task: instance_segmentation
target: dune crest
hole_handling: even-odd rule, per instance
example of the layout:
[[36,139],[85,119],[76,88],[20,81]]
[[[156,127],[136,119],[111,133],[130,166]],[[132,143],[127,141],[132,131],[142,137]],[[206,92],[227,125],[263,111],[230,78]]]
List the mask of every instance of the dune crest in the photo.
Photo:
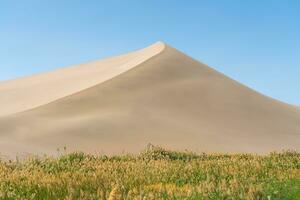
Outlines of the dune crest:
[[[159,44],[148,48],[151,53],[144,53],[144,49],[138,54],[130,54],[131,66],[120,73],[116,73],[107,80],[102,82],[98,80],[92,83],[99,83],[78,92],[59,95],[63,97],[44,105],[25,111],[0,118],[0,139],[10,142],[12,147],[19,143],[23,145],[17,152],[31,151],[35,153],[40,152],[54,152],[57,147],[67,146],[71,150],[80,150],[90,152],[102,152],[110,154],[126,152],[138,152],[150,142],[154,144],[177,150],[187,149],[196,151],[223,152],[249,152],[264,153],[276,150],[291,149],[300,150],[300,110],[291,105],[272,99],[250,89],[167,45]],[[86,76],[78,74],[78,80],[85,80]],[[74,77],[65,75],[71,83]],[[9,148],[0,150],[9,153]],[[1,106],[6,107],[2,100]],[[0,96],[5,94],[1,90]],[[15,88],[19,85],[16,81]],[[24,91],[20,88],[18,92]],[[113,67],[118,68],[117,64]]]
[[98,61],[82,64],[60,69],[50,72],[8,81],[0,83],[0,116],[8,115],[28,110],[51,102],[78,92],[101,83],[129,70],[151,58],[160,52],[164,49],[164,45],[162,42],[158,42],[144,49],[123,55]]

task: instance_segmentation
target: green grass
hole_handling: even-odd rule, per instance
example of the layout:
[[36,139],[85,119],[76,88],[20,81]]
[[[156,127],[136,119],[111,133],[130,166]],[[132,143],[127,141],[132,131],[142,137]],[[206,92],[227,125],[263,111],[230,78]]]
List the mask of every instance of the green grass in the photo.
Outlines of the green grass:
[[298,179],[292,179],[285,181],[277,183],[270,184],[266,190],[265,191],[267,195],[271,197],[271,199],[275,199],[294,200],[299,200],[300,198],[300,180],[298,176]]
[[99,155],[90,155],[78,152],[62,155],[58,158],[48,157],[39,158],[33,157],[20,161],[0,161],[0,199],[119,199],[228,199],[300,199],[300,153],[290,151],[279,153],[273,153],[263,156],[248,154],[197,154],[189,152],[183,152],[169,151],[159,147],[150,146],[138,155],[107,156]]

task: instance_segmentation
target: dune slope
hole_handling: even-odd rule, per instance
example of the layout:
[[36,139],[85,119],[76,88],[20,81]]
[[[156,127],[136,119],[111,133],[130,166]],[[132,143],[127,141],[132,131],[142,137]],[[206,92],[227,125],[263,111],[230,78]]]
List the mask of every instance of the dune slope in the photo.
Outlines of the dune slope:
[[83,90],[93,86],[99,84],[132,68],[152,57],[164,49],[164,43],[159,42],[144,49],[124,55],[88,63],[61,69],[46,73],[44,73],[5,82],[0,84],[0,116],[3,116],[20,112],[40,106]]
[[275,150],[290,149],[300,150],[300,111],[293,106],[277,101],[256,92],[244,86],[203,64],[168,46],[163,46],[158,52],[134,67],[96,85],[63,97],[51,102],[29,110],[6,116],[0,117],[0,138],[6,142],[6,148],[0,150],[9,153],[10,149],[7,144],[11,144],[11,148],[21,145],[17,152],[53,152],[58,147],[66,146],[70,150],[81,150],[91,152],[97,151],[107,153],[136,152],[143,148],[148,142],[174,149],[187,149],[197,151],[230,152],[255,152],[262,153]]

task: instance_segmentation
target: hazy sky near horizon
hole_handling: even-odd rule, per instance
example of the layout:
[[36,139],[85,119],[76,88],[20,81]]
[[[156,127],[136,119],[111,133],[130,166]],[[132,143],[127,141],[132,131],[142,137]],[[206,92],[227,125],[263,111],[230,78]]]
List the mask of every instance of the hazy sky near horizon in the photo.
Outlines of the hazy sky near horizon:
[[240,82],[260,92],[277,99],[294,104],[300,104],[300,1],[294,0],[283,1],[279,0],[248,0],[244,1],[236,0],[189,0],[185,1],[157,0],[148,1],[144,0],[88,0],[84,1],[76,0],[0,0],[0,80],[5,80],[51,70],[58,68],[124,53],[147,46],[157,41],[163,41],[193,57],[207,64]]

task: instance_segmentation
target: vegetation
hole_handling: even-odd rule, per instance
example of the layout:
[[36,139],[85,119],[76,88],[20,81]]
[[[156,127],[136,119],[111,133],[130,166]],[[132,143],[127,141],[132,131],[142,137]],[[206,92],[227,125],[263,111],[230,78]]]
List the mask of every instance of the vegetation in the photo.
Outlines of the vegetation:
[[237,154],[233,155],[223,154],[198,154],[187,152],[180,152],[168,151],[162,148],[150,146],[138,155],[109,156],[91,155],[78,152],[61,156],[57,158],[49,157],[38,158],[33,157],[20,161],[0,161],[0,199],[129,199],[255,199],[300,199],[300,154],[292,151],[280,153],[272,153],[264,156],[248,154]]

